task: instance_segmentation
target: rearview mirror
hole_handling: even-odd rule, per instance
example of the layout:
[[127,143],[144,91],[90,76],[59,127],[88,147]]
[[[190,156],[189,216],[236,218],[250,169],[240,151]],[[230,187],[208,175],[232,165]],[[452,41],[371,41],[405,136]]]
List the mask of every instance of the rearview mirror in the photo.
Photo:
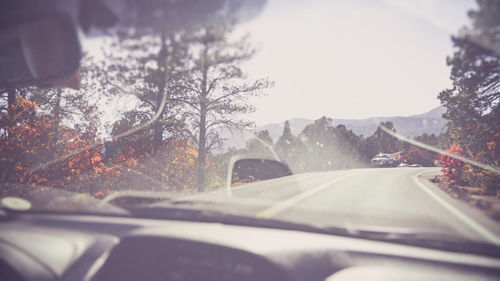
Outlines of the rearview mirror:
[[0,88],[11,88],[32,85],[50,85],[55,81],[73,75],[78,69],[81,56],[81,50],[77,34],[76,27],[71,18],[63,13],[31,14],[27,11],[26,15],[18,14],[14,15],[2,13],[0,20]]
[[288,166],[284,163],[276,160],[264,159],[251,159],[240,159],[234,162],[232,170],[231,179],[231,185],[235,185],[278,178],[289,176],[293,174]]

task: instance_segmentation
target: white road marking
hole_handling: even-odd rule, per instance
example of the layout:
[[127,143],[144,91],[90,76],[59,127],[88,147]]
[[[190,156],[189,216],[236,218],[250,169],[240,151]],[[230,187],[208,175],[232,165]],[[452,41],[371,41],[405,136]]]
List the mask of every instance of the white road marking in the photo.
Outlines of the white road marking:
[[419,176],[428,171],[422,171],[411,178],[412,181],[417,185],[425,192],[439,203],[446,209],[456,217],[464,223],[471,229],[489,241],[497,245],[500,245],[500,238],[496,235],[481,225],[476,222],[472,219],[444,200],[432,191],[421,182],[418,178]]
[[291,207],[300,201],[320,191],[337,182],[349,177],[356,175],[357,173],[351,174],[346,175],[336,178],[316,187],[307,190],[297,195],[286,200],[280,202],[256,214],[255,217],[260,218],[270,218],[283,211]]

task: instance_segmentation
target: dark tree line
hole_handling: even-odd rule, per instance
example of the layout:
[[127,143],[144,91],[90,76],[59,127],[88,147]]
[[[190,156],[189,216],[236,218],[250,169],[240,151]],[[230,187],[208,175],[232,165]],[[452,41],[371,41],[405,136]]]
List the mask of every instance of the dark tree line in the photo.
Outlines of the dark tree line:
[[[323,117],[304,128],[302,132],[296,136],[292,134],[289,122],[285,121],[283,133],[274,144],[266,130],[259,132],[256,137],[261,140],[252,139],[247,144],[246,148],[230,152],[234,154],[246,154],[263,157],[273,157],[270,146],[282,161],[287,162],[295,173],[326,170],[369,167],[370,161],[377,153],[392,153],[400,162],[417,163],[427,166],[435,166],[438,155],[402,141],[384,131],[381,126],[396,132],[392,122],[382,122],[373,135],[366,138],[355,134],[352,130],[348,130],[344,125],[333,126],[330,119]],[[439,147],[438,138],[435,134],[423,134],[414,138],[415,140],[432,146]],[[261,141],[266,142],[269,146],[263,145]]]

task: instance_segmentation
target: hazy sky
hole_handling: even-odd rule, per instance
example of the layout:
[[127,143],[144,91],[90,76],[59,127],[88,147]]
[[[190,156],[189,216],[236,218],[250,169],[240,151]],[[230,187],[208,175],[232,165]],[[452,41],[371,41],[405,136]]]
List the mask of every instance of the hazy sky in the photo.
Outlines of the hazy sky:
[[324,115],[335,118],[363,118],[377,116],[410,115],[425,112],[439,105],[437,94],[450,85],[449,69],[446,65],[446,56],[452,53],[450,35],[468,22],[466,11],[477,6],[473,0],[359,0],[343,1],[321,0],[269,0],[261,16],[240,28],[251,32],[253,41],[259,43],[260,53],[246,66],[252,75],[269,77],[276,82],[276,86],[266,91],[268,96],[252,100],[258,111],[251,117],[260,125],[271,122],[280,122],[292,118],[306,118],[315,119]]
[[[258,110],[248,118],[260,125],[283,121],[294,118],[316,119],[325,116],[336,118],[365,118],[377,116],[406,116],[425,112],[439,106],[438,93],[451,85],[449,78],[450,69],[446,64],[446,57],[453,52],[450,36],[469,22],[466,12],[476,6],[475,0],[269,0],[259,17],[237,28],[239,33],[250,32],[252,40],[261,50],[244,68],[254,77],[268,77],[276,82],[276,87],[266,90],[266,96],[250,100]],[[120,99],[115,106],[106,108],[106,119],[113,120],[119,117],[119,112],[130,108],[130,99]],[[86,42],[86,48],[96,54],[103,43],[101,38]]]

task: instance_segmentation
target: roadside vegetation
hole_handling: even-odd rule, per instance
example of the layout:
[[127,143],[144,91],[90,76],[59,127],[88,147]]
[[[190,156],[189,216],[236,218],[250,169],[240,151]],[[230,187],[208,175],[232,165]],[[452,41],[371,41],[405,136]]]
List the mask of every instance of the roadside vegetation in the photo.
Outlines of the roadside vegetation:
[[[384,131],[381,127],[383,127],[396,132],[392,122],[381,122],[379,127],[370,137],[355,134],[352,130],[348,130],[344,125],[333,125],[331,119],[323,117],[304,128],[302,132],[297,135],[292,135],[289,122],[285,121],[282,135],[274,143],[267,130],[261,131],[255,135],[260,141],[255,139],[248,141],[246,147],[242,149],[231,149],[227,154],[239,154],[264,157],[273,157],[274,153],[282,160],[288,164],[294,173],[368,167],[370,166],[370,161],[376,154],[383,153],[392,154],[398,163],[419,164],[430,167],[437,166],[439,157],[437,153],[428,151],[400,140]],[[438,135],[423,134],[414,138],[416,140],[432,146],[439,147]]]
[[[478,0],[478,9],[468,13],[473,25],[464,28],[457,35],[451,37],[456,51],[446,60],[451,69],[452,88],[441,91],[439,99],[447,111],[444,116],[448,121],[444,134],[447,142],[446,147],[448,152],[474,160],[498,170],[500,166],[500,64],[500,43],[499,39],[500,17],[500,2],[493,0]],[[481,189],[481,193],[498,196],[500,192],[500,174],[444,156],[441,156],[446,183],[466,186],[477,187]]]
[[[333,125],[329,118],[324,117],[305,127],[299,135],[293,135],[287,121],[280,139],[273,140],[267,131],[256,132],[259,139],[250,140],[243,149],[230,149],[223,153],[217,152],[223,141],[222,129],[250,129],[254,123],[244,118],[255,109],[248,101],[250,97],[262,95],[274,83],[267,79],[250,80],[242,67],[256,52],[248,36],[234,34],[234,22],[228,19],[215,20],[213,24],[174,32],[166,28],[168,23],[145,24],[141,29],[141,19],[131,16],[128,20],[139,28],[132,29],[124,22],[106,41],[110,50],[97,57],[87,53],[82,63],[80,90],[49,89],[40,87],[0,90],[0,193],[22,195],[27,190],[21,186],[56,187],[101,197],[120,189],[172,190],[188,193],[223,186],[230,157],[239,154],[269,157],[273,155],[270,148],[297,173],[303,172],[368,167],[372,157],[379,153],[390,153],[401,163],[441,166],[447,184],[476,187],[480,194],[498,195],[500,191],[500,175],[399,140],[379,127],[371,136],[357,135],[343,125]],[[452,88],[440,92],[439,98],[446,111],[447,126],[440,135],[422,134],[414,140],[496,168],[500,168],[500,91],[500,47],[498,37],[500,1],[478,0],[479,10],[470,12],[473,26],[464,28],[453,40],[455,51],[447,60],[451,70]],[[381,122],[382,127],[396,131],[392,122]]]
[[[103,41],[107,46],[100,55],[86,54],[82,62],[80,90],[36,87],[0,90],[0,193],[24,195],[51,187],[88,193],[100,198],[118,189],[164,190],[190,192],[221,184],[219,168],[212,152],[221,144],[220,129],[229,126],[236,129],[249,128],[254,123],[244,118],[254,109],[247,99],[259,95],[274,83],[266,79],[248,79],[242,65],[253,57],[256,51],[247,35],[235,34],[232,19],[215,19],[208,24],[174,31],[167,28],[173,23],[160,22],[141,26],[142,19],[131,16]],[[26,186],[41,188],[27,190]],[[131,21],[136,28],[130,28]]]

